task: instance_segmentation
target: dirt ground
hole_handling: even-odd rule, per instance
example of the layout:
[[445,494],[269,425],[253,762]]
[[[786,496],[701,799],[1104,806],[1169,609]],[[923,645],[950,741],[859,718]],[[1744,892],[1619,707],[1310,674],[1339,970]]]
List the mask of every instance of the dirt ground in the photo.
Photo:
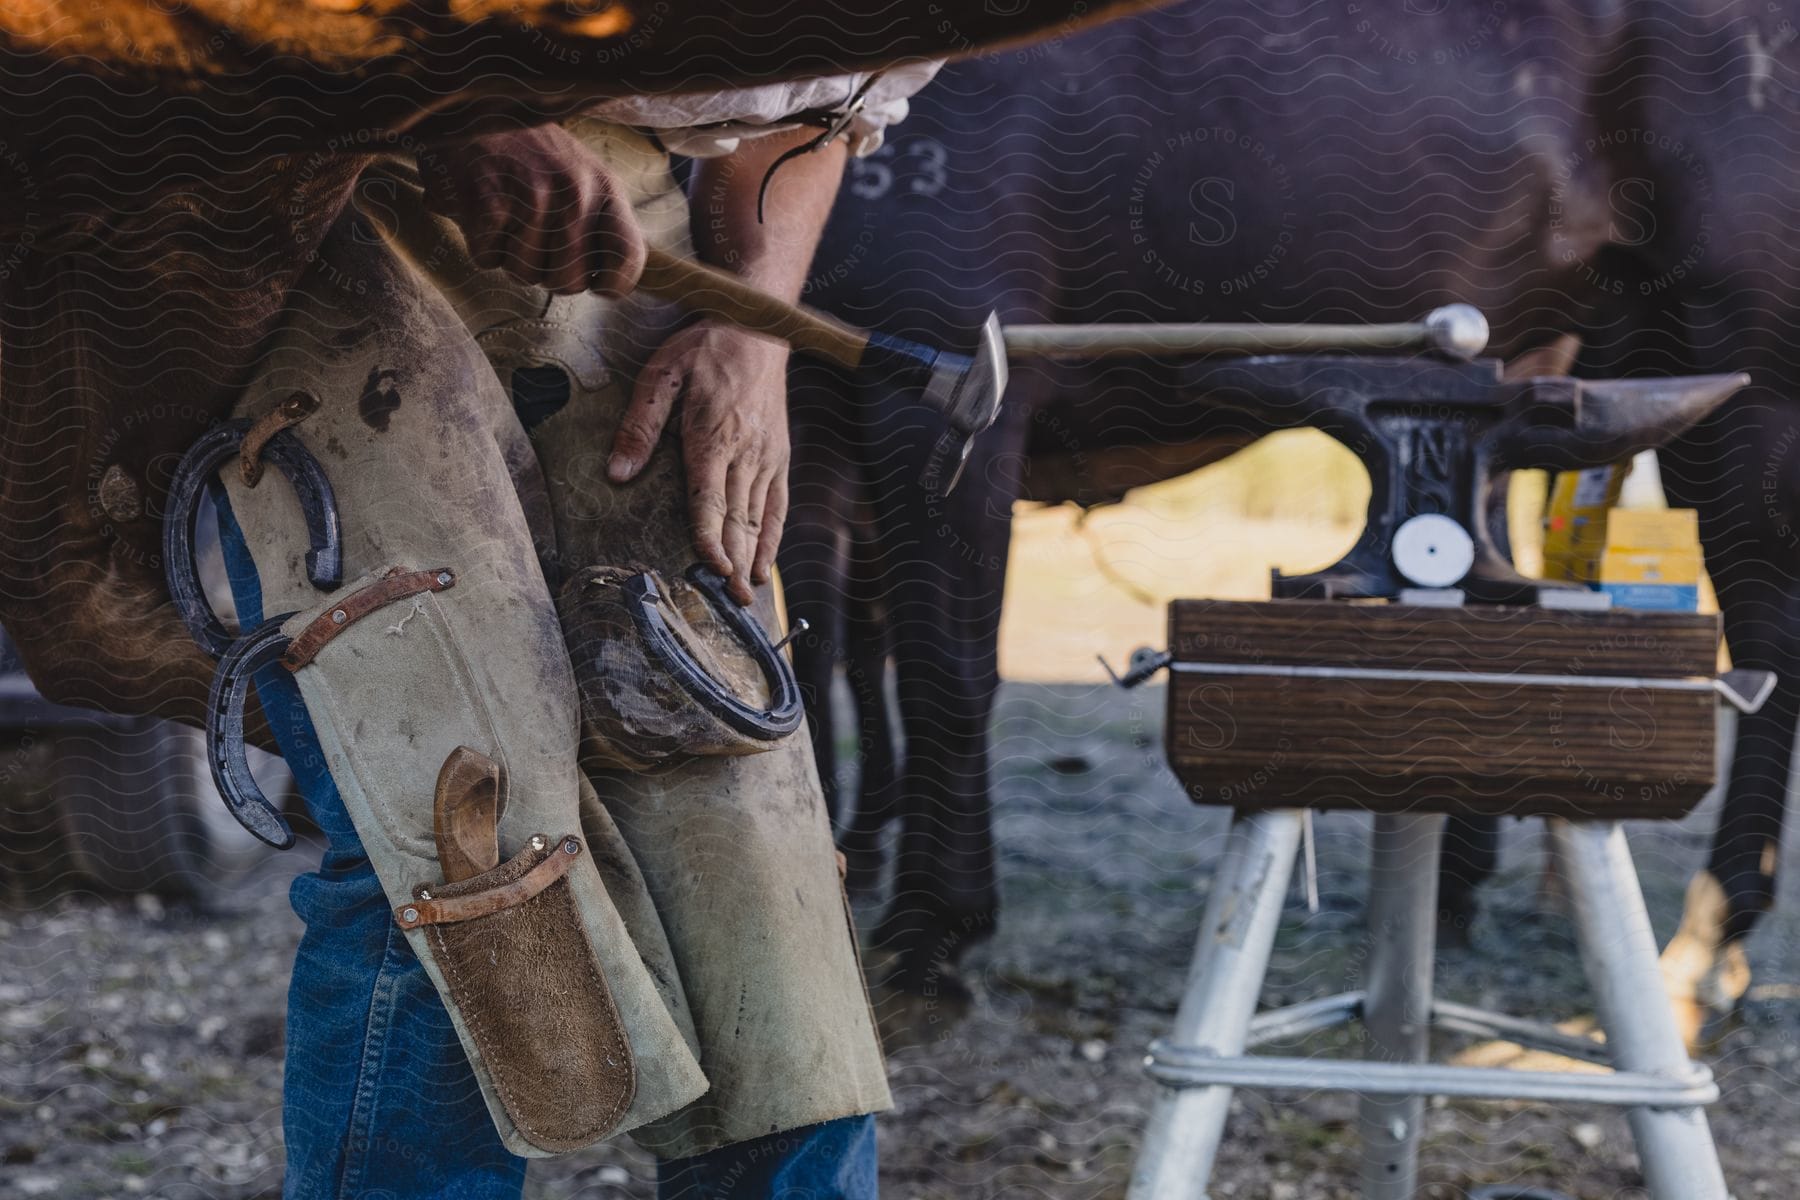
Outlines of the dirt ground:
[[[967,963],[977,1001],[965,1020],[927,1008],[927,1037],[889,1060],[896,1108],[881,1121],[884,1194],[905,1200],[1023,1197],[1059,1200],[1120,1197],[1153,1094],[1139,1060],[1172,1015],[1227,817],[1188,805],[1160,762],[1161,688],[1122,693],[1104,686],[1092,655],[1160,641],[1160,603],[1171,595],[1263,595],[1270,561],[1301,569],[1333,558],[1351,537],[1333,512],[1240,511],[1238,521],[1194,523],[1214,482],[1094,515],[1084,530],[1067,511],[1025,514],[1018,528],[993,760],[1005,910],[999,934]],[[72,894],[0,911],[0,1198],[238,1200],[278,1196],[282,1161],[279,1112],[284,990],[299,926],[287,906],[287,884],[316,851],[303,846],[247,872],[211,914]],[[1712,1119],[1736,1197],[1791,1196],[1800,1160],[1800,849],[1790,845],[1785,894],[1750,946],[1757,976],[1744,1011],[1710,1057],[1725,1094]],[[1553,1184],[1579,1200],[1641,1196],[1624,1118],[1603,1111],[1524,1104],[1433,1104],[1428,1116],[1424,1196],[1453,1200],[1477,1184]],[[1554,1019],[1579,1017],[1589,1005],[1566,924],[1536,905],[1540,828],[1517,822],[1471,949],[1446,951],[1437,974],[1442,996]],[[1356,1153],[1352,1097],[1238,1094],[1212,1196],[1276,1200],[1334,1200],[1355,1195]],[[1289,899],[1264,1003],[1292,1002],[1357,985],[1367,821],[1338,814],[1319,820],[1320,911]],[[1703,857],[1711,805],[1680,824],[1634,826],[1631,836],[1660,938],[1673,930],[1685,878]],[[540,1199],[650,1197],[651,1163],[624,1144],[534,1166],[526,1194]],[[1302,1052],[1354,1051],[1352,1034],[1312,1040]]]
[[[972,955],[975,1011],[890,1060],[897,1109],[882,1120],[884,1185],[892,1198],[1040,1197],[1067,1200],[1120,1196],[1152,1093],[1138,1059],[1171,1018],[1225,817],[1187,804],[1159,764],[1160,690],[1018,683],[1004,689],[994,759],[1007,916],[996,939]],[[0,1197],[241,1199],[279,1194],[282,1000],[298,924],[286,907],[286,881],[307,863],[305,848],[274,859],[235,885],[227,916],[71,895],[0,918]],[[1800,1162],[1800,898],[1790,894],[1754,939],[1757,981],[1742,1018],[1712,1059],[1726,1093],[1713,1119],[1737,1196],[1790,1195]],[[1553,1181],[1579,1200],[1631,1197],[1636,1176],[1623,1118],[1602,1112],[1527,1105],[1434,1105],[1428,1118],[1427,1197],[1458,1197],[1473,1183]],[[1519,823],[1472,951],[1447,952],[1438,975],[1443,995],[1561,1019],[1582,1014],[1587,1003],[1564,924],[1535,912],[1537,829]],[[1354,1195],[1354,1101],[1345,1097],[1239,1095],[1213,1195],[1300,1200]],[[1351,986],[1359,956],[1365,821],[1338,815],[1320,820],[1321,911],[1309,915],[1296,896],[1284,919],[1265,1002],[1300,1000]],[[623,1146],[534,1166],[528,1194],[538,1198],[650,1196],[648,1160]],[[1631,835],[1661,935],[1672,929],[1685,875],[1702,854],[1708,813],[1675,826],[1640,826]],[[1350,1040],[1326,1038],[1309,1047],[1323,1054]]]

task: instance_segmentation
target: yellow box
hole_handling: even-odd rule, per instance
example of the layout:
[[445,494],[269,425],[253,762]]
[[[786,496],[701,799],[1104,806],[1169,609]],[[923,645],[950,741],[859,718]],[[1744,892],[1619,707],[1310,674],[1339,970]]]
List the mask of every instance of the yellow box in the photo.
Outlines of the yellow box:
[[1608,515],[1606,551],[1670,551],[1691,553],[1697,557],[1700,549],[1696,511],[1683,509],[1615,509]]
[[1608,516],[1606,547],[1599,564],[1599,586],[1613,596],[1615,606],[1640,608],[1695,609],[1698,603],[1698,587],[1702,566],[1696,514],[1693,510],[1614,509]]
[[1556,473],[1544,519],[1543,573],[1546,579],[1591,584],[1597,583],[1599,562],[1606,544],[1608,514],[1618,499],[1630,467],[1629,461],[1608,466]]

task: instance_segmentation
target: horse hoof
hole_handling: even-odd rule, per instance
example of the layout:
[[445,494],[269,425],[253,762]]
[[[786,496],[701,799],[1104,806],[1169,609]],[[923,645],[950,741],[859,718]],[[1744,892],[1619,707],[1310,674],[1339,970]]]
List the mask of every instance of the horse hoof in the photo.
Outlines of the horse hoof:
[[[923,1020],[941,1032],[956,1024],[972,1005],[974,995],[955,967],[969,948],[993,934],[996,915],[992,909],[972,910],[959,914],[911,909],[891,909],[868,938],[870,975],[894,1016],[882,1015],[879,1020],[885,1030],[891,1025],[903,1027]],[[896,1044],[911,1044],[903,1035]]]
[[[885,1053],[892,1055],[902,1050],[944,1041],[973,1007],[973,994],[953,962],[966,946],[966,940],[948,930],[963,923],[939,915],[910,911],[889,913],[867,937],[864,964],[869,984],[871,1006]],[[991,931],[992,915],[973,924]]]
[[922,973],[938,963],[955,964],[973,946],[993,936],[997,914],[993,908],[964,910],[960,912],[901,908],[897,901],[876,927],[871,943],[904,961],[916,963]]
[[1436,938],[1439,949],[1469,950],[1473,948],[1473,927],[1481,909],[1472,894],[1441,895],[1436,927]]
[[1473,916],[1441,912],[1436,928],[1436,942],[1439,949],[1446,951],[1466,951],[1474,949]]
[[920,972],[915,965],[897,961],[887,975],[870,986],[870,1001],[884,1053],[891,1056],[903,1050],[934,1044],[945,1040],[973,1008],[973,994],[950,965],[939,963]]
[[1681,925],[1660,956],[1662,976],[1679,1031],[1690,1054],[1697,1054],[1716,1041],[1727,1021],[1736,1013],[1751,984],[1751,968],[1741,941],[1725,942],[1724,931],[1727,902],[1722,887],[1710,873],[1700,872],[1689,883]]

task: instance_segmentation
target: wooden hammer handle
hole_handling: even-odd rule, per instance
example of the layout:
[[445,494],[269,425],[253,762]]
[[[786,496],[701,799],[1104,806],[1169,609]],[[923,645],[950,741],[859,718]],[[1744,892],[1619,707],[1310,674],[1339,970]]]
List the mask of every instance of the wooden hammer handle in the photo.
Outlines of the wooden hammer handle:
[[785,340],[796,350],[818,354],[852,369],[859,365],[868,343],[868,333],[762,292],[735,275],[651,247],[638,286],[649,293],[677,303],[695,312],[720,319],[748,330]]

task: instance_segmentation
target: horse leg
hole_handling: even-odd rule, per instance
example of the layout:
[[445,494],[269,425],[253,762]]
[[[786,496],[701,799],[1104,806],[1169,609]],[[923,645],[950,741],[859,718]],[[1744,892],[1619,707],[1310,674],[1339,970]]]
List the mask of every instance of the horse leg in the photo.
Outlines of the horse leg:
[[1725,608],[1727,640],[1734,666],[1775,671],[1778,684],[1759,713],[1739,715],[1734,757],[1706,868],[1690,881],[1680,927],[1663,953],[1664,970],[1692,1043],[1711,1020],[1730,1013],[1748,990],[1751,973],[1744,942],[1761,916],[1773,906],[1790,771],[1800,710],[1800,585],[1759,554],[1749,570],[1764,577],[1753,582],[1734,580],[1732,599]]
[[1707,564],[1720,600],[1727,642],[1735,666],[1773,671],[1777,680],[1774,693],[1758,713],[1739,715],[1734,757],[1706,869],[1690,882],[1681,926],[1663,953],[1664,976],[1690,1040],[1696,1040],[1710,1020],[1730,1011],[1748,989],[1750,970],[1743,943],[1762,914],[1772,906],[1800,704],[1800,577],[1784,565],[1795,554],[1794,514],[1800,513],[1800,463],[1790,463],[1794,406],[1770,400],[1767,390],[1757,389],[1732,401],[1718,422],[1710,422],[1664,455],[1664,478],[1674,501],[1699,509]]
[[789,643],[792,662],[807,719],[807,725],[827,812],[835,826],[842,821],[835,719],[832,696],[842,618],[833,597],[840,594],[834,584],[841,573],[835,564],[834,530],[819,530],[803,522],[799,528],[790,523],[779,558],[783,593],[790,629],[805,619],[809,628]]
[[950,969],[965,950],[991,933],[999,903],[988,769],[989,725],[998,685],[997,642],[1013,500],[1019,492],[1018,465],[1026,421],[1020,405],[979,441],[960,488],[947,498],[925,494],[916,485],[917,466],[936,431],[928,426],[890,435],[913,443],[918,451],[874,493],[892,567],[883,590],[891,631],[906,752],[900,788],[902,824],[891,904],[879,930],[882,943],[897,956],[885,982],[904,992],[955,998],[966,993]]
[[1475,891],[1495,873],[1499,859],[1500,819],[1492,816],[1455,815],[1448,818],[1444,827],[1439,864],[1439,940],[1446,943],[1467,946],[1470,942],[1470,930],[1479,908]]
[[[1800,717],[1800,639],[1793,634],[1800,621],[1800,583],[1766,578],[1758,588],[1739,587],[1726,612],[1727,640],[1735,666],[1777,671],[1776,690],[1757,714],[1739,714],[1734,759],[1706,867],[1689,881],[1680,926],[1661,956],[1665,980],[1689,1045],[1699,1043],[1708,1025],[1731,1012],[1749,989],[1751,972],[1744,942],[1758,920],[1773,904],[1796,727]],[[1768,595],[1760,604],[1745,598],[1754,591]]]
[[874,590],[872,554],[875,538],[871,519],[853,524],[850,550],[851,586],[845,609],[844,659],[846,675],[855,704],[859,734],[860,765],[856,808],[839,839],[847,861],[846,887],[854,894],[872,893],[879,885],[882,862],[882,834],[898,813],[899,757],[891,703],[887,691],[890,642],[884,608]]
[[998,905],[995,850],[988,773],[988,730],[999,679],[992,669],[992,640],[997,634],[998,586],[996,581],[992,621],[963,620],[958,634],[948,634],[935,622],[930,632],[937,645],[919,642],[919,621],[897,619],[897,676],[907,751],[901,786],[902,827],[891,902],[880,936],[899,956],[889,983],[907,992],[945,989],[943,968],[992,932]]
[[1726,620],[1727,640],[1735,666],[1775,671],[1777,681],[1773,694],[1758,713],[1739,715],[1736,747],[1727,792],[1706,870],[1721,884],[1728,903],[1722,917],[1724,941],[1740,942],[1773,904],[1789,778],[1800,711],[1800,580],[1778,578],[1761,581],[1769,596],[1754,608],[1742,599],[1744,589],[1738,589]]
[[[836,398],[828,381],[821,385],[797,370],[793,377],[793,457],[790,472],[790,509],[778,556],[783,598],[790,629],[805,619],[809,628],[789,643],[827,811],[835,825],[842,820],[832,686],[844,642],[844,609],[848,592],[849,500],[846,494],[850,478],[841,444],[824,421],[814,418],[835,408]],[[823,401],[817,399],[820,386],[825,388]]]

